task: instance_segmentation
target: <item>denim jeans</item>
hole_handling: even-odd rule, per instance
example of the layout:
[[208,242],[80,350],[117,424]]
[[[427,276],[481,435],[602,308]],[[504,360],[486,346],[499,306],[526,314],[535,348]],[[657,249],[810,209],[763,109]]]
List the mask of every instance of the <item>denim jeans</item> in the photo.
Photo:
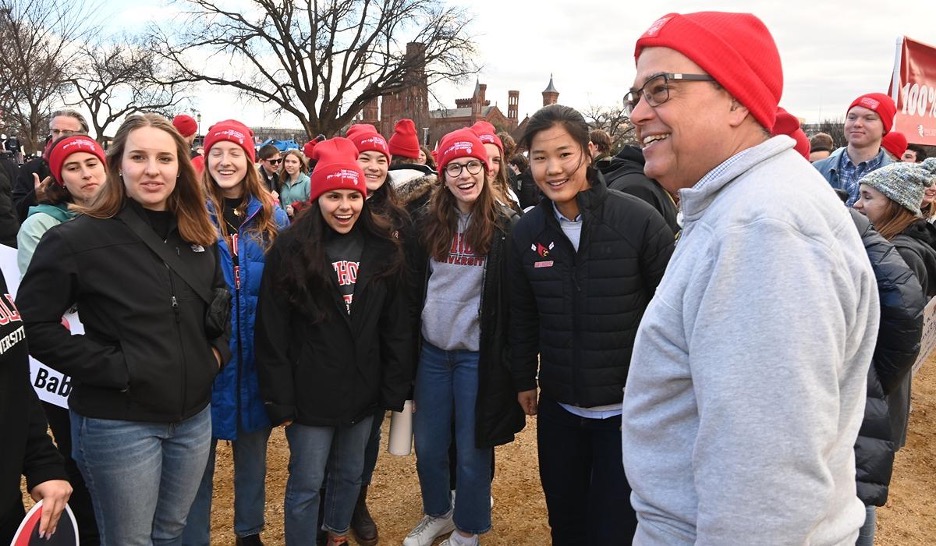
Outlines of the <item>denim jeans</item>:
[[[247,433],[239,431],[237,440],[231,442],[234,464],[234,531],[237,538],[258,534],[264,529],[265,487],[267,445],[272,428],[264,428],[260,430]],[[217,439],[212,439],[207,466],[194,502],[188,516],[182,542],[184,546],[210,546],[210,517],[212,501]]]
[[445,515],[451,508],[449,448],[452,438],[453,413],[455,425],[454,430],[457,449],[456,488],[454,523],[459,530],[468,533],[481,534],[491,530],[491,448],[477,449],[475,439],[476,417],[475,410],[478,388],[478,353],[464,350],[444,351],[424,341],[417,370],[414,392],[415,413],[413,426],[417,460],[417,467],[425,514],[432,516]]
[[91,494],[102,545],[117,546],[180,545],[186,518],[205,470],[211,437],[210,406],[203,411],[179,423],[156,423],[90,418],[71,412],[73,454]]
[[309,426],[294,423],[286,428],[286,437],[290,448],[289,471],[285,495],[284,512],[285,542],[287,546],[303,546],[314,543],[319,524],[318,518],[321,488],[327,466],[328,470],[327,479],[323,528],[339,535],[347,533],[354,507],[360,490],[365,448],[370,434],[373,416],[369,416],[354,425],[333,427]]
[[541,396],[538,407],[537,426],[537,439],[541,481],[545,495],[553,544],[560,546],[603,544],[630,544],[636,530],[637,522],[636,515],[630,503],[631,490],[626,478],[622,461],[621,416],[604,419],[590,419],[577,416],[567,411],[553,400]]
[[869,505],[864,508],[866,508],[866,518],[864,524],[859,530],[859,535],[855,546],[873,546],[876,532],[876,505]]

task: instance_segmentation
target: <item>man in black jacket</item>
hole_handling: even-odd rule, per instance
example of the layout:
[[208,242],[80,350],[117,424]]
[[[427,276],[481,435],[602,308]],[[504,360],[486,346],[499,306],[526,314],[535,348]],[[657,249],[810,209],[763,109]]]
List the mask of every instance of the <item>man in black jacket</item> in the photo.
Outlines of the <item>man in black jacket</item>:
[[3,440],[3,447],[0,451],[0,544],[9,544],[24,514],[20,484],[20,477],[25,475],[30,495],[37,501],[43,499],[45,507],[40,524],[40,532],[50,534],[55,531],[59,519],[72,490],[67,481],[62,459],[46,432],[47,425],[42,408],[29,380],[29,363],[24,331],[21,318],[8,291],[2,273],[0,273],[0,313],[3,317],[0,321],[0,436]]
[[606,161],[599,162],[597,167],[604,176],[608,188],[624,192],[639,198],[651,205],[658,211],[675,234],[679,232],[680,227],[677,221],[677,208],[673,197],[655,181],[644,174],[645,159],[641,150],[635,146],[626,145],[614,156]]

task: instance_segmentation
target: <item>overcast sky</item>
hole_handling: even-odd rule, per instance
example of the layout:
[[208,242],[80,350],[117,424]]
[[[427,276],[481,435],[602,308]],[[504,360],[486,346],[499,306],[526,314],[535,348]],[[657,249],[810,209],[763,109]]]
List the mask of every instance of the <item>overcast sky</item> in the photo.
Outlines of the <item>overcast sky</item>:
[[[634,78],[634,42],[652,22],[666,13],[708,10],[752,12],[764,21],[778,45],[784,69],[784,87],[781,105],[808,123],[843,117],[846,107],[858,95],[873,91],[886,92],[893,68],[897,38],[902,35],[936,46],[936,3],[932,0],[908,0],[892,3],[867,0],[677,0],[650,2],[616,2],[612,0],[455,0],[476,14],[469,31],[475,36],[479,52],[477,63],[483,66],[478,78],[487,85],[487,97],[506,113],[507,90],[520,90],[519,117],[534,113],[542,104],[541,94],[552,75],[562,103],[581,109],[619,104]],[[271,119],[259,106],[239,104],[215,91],[195,99],[203,115],[203,126],[231,116],[254,126]],[[138,0],[131,2],[108,0],[115,25],[130,27],[146,19],[167,17],[170,12],[159,0]],[[474,77],[462,83],[436,86],[435,93],[453,108],[455,98],[470,96],[474,86]],[[284,118],[275,125],[299,126]]]

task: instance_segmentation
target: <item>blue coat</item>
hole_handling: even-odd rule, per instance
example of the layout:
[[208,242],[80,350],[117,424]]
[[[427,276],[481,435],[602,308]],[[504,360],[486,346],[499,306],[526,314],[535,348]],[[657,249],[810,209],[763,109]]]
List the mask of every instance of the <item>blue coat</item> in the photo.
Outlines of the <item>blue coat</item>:
[[[230,348],[233,357],[219,373],[214,381],[211,401],[213,438],[231,440],[236,440],[238,431],[251,432],[271,426],[260,395],[254,355],[254,326],[257,301],[265,260],[264,249],[252,231],[261,207],[260,200],[251,197],[246,209],[247,217],[239,229],[239,256],[240,290],[235,287],[232,254],[229,242],[219,235],[218,246],[225,280],[232,295]],[[274,210],[275,221],[281,230],[287,227],[289,223],[286,213],[277,205]],[[220,221],[210,201],[207,208],[216,227]]]

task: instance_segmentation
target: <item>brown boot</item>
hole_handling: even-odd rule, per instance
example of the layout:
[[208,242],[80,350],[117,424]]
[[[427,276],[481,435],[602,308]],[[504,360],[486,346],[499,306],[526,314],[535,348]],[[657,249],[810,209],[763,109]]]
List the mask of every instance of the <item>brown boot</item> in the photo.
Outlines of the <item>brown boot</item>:
[[357,542],[362,546],[375,546],[378,542],[378,532],[376,524],[369,513],[366,501],[368,485],[362,485],[352,516],[351,523],[351,529]]

